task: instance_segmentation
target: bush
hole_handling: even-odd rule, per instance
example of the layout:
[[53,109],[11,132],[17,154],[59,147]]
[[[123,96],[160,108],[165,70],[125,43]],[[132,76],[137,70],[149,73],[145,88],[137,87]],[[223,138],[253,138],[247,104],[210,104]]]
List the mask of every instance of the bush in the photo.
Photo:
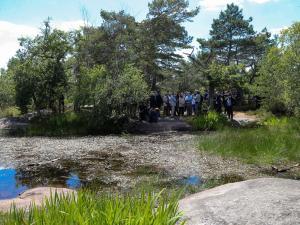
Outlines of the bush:
[[224,127],[229,123],[224,115],[219,114],[213,111],[209,111],[207,114],[198,116],[190,119],[188,121],[192,126],[194,130],[205,131],[212,131],[220,129]]
[[0,109],[0,118],[7,117],[16,117],[20,115],[21,114],[20,110],[16,107],[6,107],[8,108]]
[[104,194],[100,196],[94,194],[86,191],[80,191],[77,197],[73,196],[64,196],[60,197],[56,195],[52,196],[49,200],[46,200],[44,205],[40,207],[31,206],[27,211],[13,208],[9,213],[0,216],[0,220],[1,224],[9,225],[22,224],[32,224],[41,225],[62,224],[92,225],[96,224],[107,225],[119,224],[130,225],[146,225],[150,224],[155,225],[167,225],[184,224],[184,222],[179,222],[181,215],[178,211],[178,195],[176,194],[166,196],[161,193],[157,194],[149,193],[147,194],[143,192],[134,196],[128,195],[121,196]]
[[284,115],[288,114],[288,110],[286,106],[283,102],[275,101],[271,103],[269,103],[269,110],[275,115],[279,115],[277,116]]
[[60,136],[83,135],[87,135],[108,134],[115,133],[120,134],[123,130],[123,128],[127,121],[127,118],[122,116],[114,117],[110,117],[98,116],[90,112],[85,112],[79,113],[69,112],[64,114],[52,115],[48,117],[44,118],[36,118],[32,121],[27,129],[26,134],[28,136]]

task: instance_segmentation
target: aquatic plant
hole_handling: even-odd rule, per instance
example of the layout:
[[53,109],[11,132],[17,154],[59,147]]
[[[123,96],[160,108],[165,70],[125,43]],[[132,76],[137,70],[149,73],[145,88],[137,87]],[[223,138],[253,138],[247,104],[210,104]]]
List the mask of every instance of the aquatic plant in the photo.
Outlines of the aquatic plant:
[[157,225],[172,225],[179,224],[184,225],[184,221],[180,222],[181,215],[178,211],[178,194],[172,194],[168,195],[164,192],[156,193],[151,193],[141,192],[138,194],[124,194],[120,195],[116,194],[106,194],[98,195],[89,191],[79,191],[77,195],[58,196],[57,194],[46,200],[43,206],[39,207],[33,205],[27,211],[13,207],[10,212],[0,216],[0,224],[11,225],[21,224],[27,225],[31,224],[40,225],[53,225],[62,224],[67,225],[71,224],[82,225],[92,225],[96,224],[103,225]]

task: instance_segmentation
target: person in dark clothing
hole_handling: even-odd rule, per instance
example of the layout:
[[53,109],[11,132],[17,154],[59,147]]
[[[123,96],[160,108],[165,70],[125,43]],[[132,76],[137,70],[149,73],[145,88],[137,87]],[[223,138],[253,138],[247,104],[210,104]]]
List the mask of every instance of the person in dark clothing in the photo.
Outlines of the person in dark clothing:
[[158,121],[158,111],[157,113],[158,108],[154,109],[156,108],[152,108],[151,107],[150,112],[149,118],[150,116],[149,121],[151,123],[157,123]]
[[139,117],[141,121],[148,121],[149,119],[149,114],[148,109],[146,105],[147,104],[141,103],[139,106]]
[[169,116],[169,106],[168,108],[169,104],[169,97],[166,93],[163,97],[163,104],[164,116]]
[[64,102],[64,95],[61,95],[59,99],[59,113],[64,113],[65,111],[65,110],[64,107],[65,109]]
[[226,97],[224,91],[222,95],[222,100],[224,108],[224,113],[227,114],[226,100]]
[[150,108],[156,108],[157,106],[156,97],[154,93],[151,93],[150,98]]
[[180,95],[178,92],[176,96],[176,101],[175,114],[178,116],[180,116],[179,109],[179,99]]
[[157,91],[155,97],[156,104],[157,108],[159,108],[160,109],[163,104],[163,100],[161,95],[159,91]]
[[185,95],[184,97],[183,93],[181,93],[178,98],[179,115],[180,116],[184,116],[185,102]]
[[231,94],[226,98],[226,108],[228,119],[230,119],[232,122],[233,118],[233,101],[234,101]]
[[158,117],[160,117],[160,111],[163,104],[163,99],[159,91],[157,91],[155,95],[156,107],[156,109],[159,109],[155,111],[157,111]]
[[208,101],[209,97],[208,89],[207,91],[206,89],[203,97],[204,97],[204,100]]
[[221,113],[222,113],[222,99],[220,94],[217,94],[215,102],[215,108],[216,112]]

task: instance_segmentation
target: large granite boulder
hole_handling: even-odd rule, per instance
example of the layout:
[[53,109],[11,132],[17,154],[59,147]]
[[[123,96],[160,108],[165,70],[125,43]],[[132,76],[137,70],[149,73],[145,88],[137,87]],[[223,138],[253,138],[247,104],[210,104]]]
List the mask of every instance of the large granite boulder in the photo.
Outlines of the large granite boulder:
[[180,201],[179,205],[180,209],[184,214],[188,225],[274,225],[295,225],[300,224],[300,181],[274,178],[262,178],[260,179],[250,180],[242,182],[228,184],[192,195]]
[[59,195],[65,195],[69,194],[76,193],[74,190],[63,188],[42,187],[38,187],[40,188],[36,188],[28,190],[23,193],[18,197],[13,199],[4,200],[0,200],[0,212],[5,212],[9,211],[13,203],[18,208],[27,208],[33,203],[37,206],[41,205],[44,199],[48,198],[56,193]]

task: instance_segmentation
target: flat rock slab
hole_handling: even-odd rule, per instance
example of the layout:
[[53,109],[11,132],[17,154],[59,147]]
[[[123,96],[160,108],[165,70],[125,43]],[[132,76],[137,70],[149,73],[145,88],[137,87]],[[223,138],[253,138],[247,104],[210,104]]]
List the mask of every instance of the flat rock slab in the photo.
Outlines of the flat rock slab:
[[179,206],[188,221],[186,225],[273,225],[293,225],[300,224],[300,181],[274,178],[262,178],[260,179],[250,180],[242,182],[228,184],[192,195],[180,201]]
[[33,202],[36,206],[40,206],[45,198],[48,198],[56,193],[59,195],[64,195],[76,193],[74,190],[63,188],[42,187],[38,187],[40,188],[36,188],[28,190],[23,193],[18,197],[13,199],[1,200],[0,203],[0,212],[8,212],[13,204],[18,208],[28,208]]

